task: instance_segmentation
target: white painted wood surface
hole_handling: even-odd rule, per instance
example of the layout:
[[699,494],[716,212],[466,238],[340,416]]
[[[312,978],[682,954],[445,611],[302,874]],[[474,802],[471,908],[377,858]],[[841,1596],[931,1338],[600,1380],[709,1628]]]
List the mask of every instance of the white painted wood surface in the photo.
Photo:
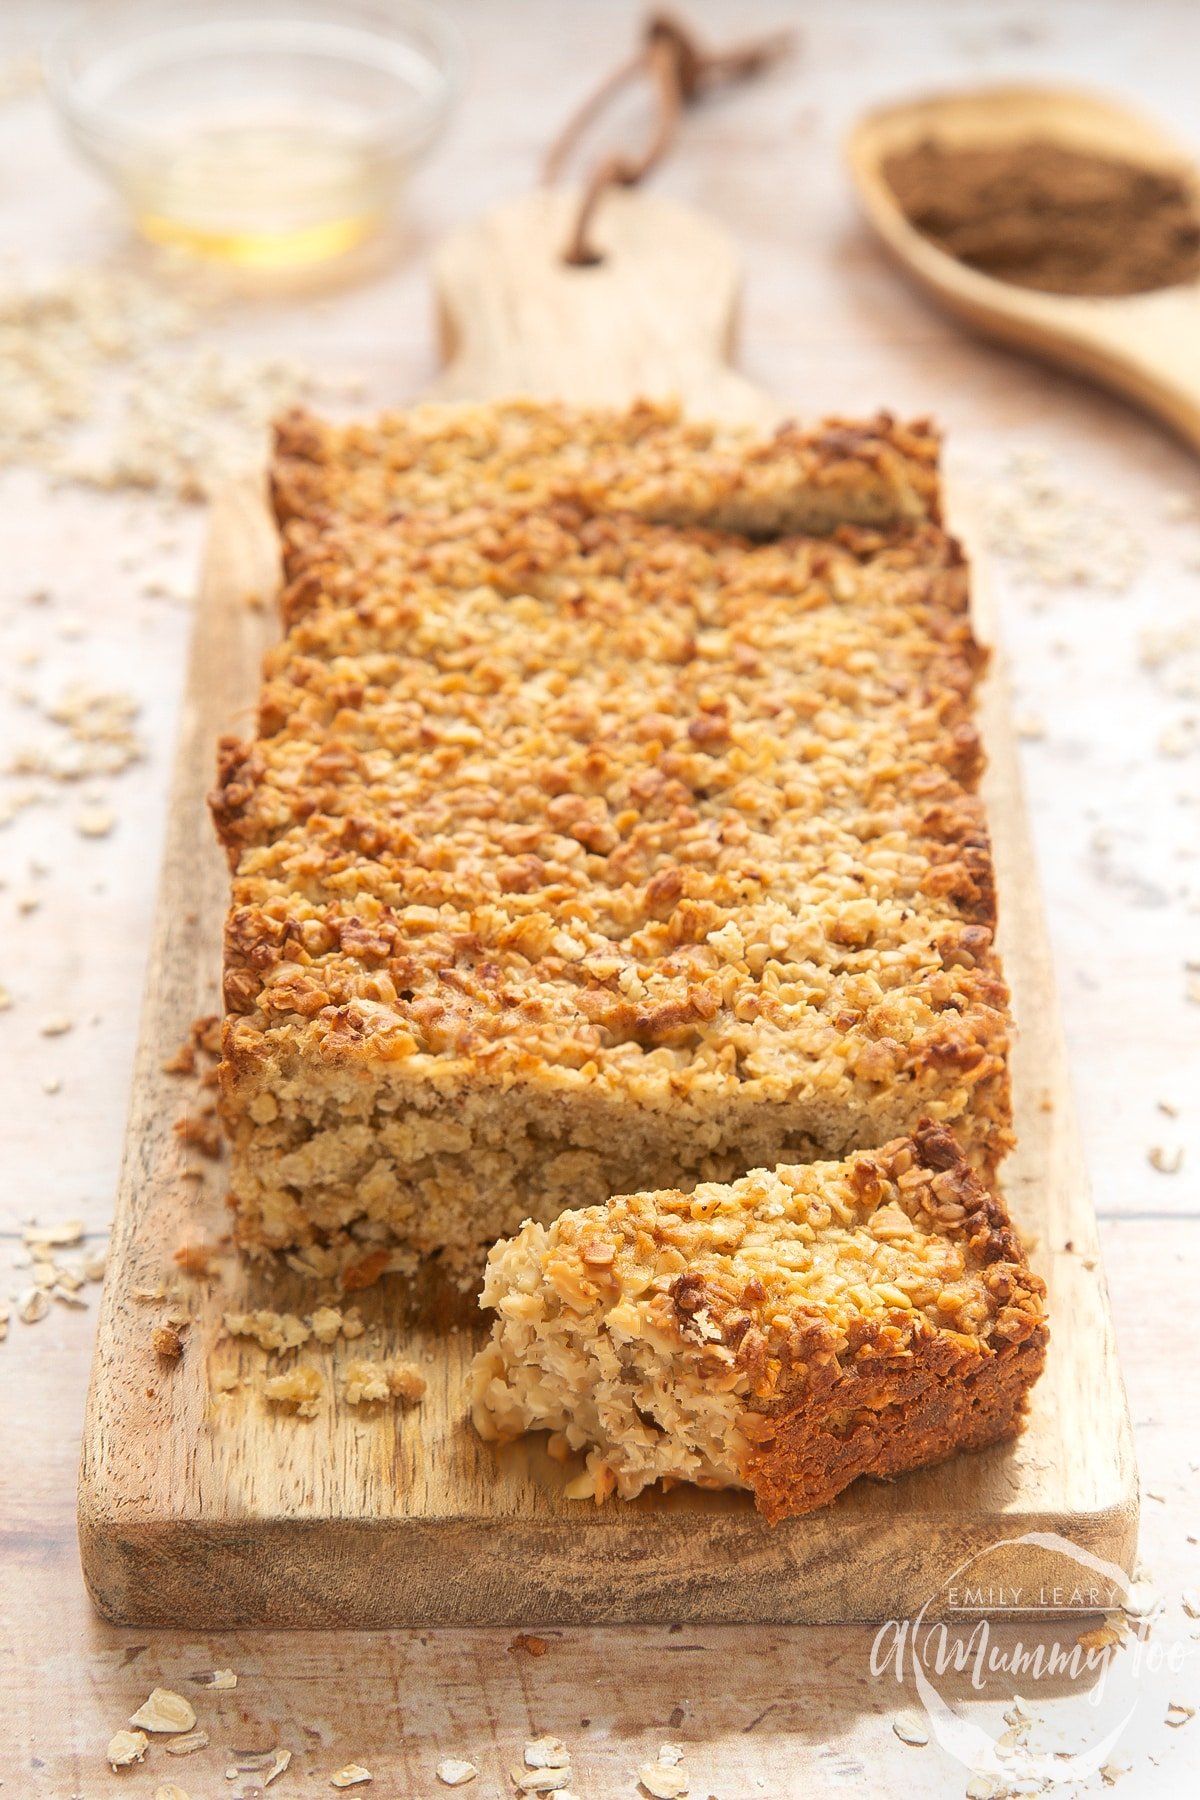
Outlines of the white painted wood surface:
[[[1166,0],[1057,5],[861,2],[837,7],[691,5],[713,39],[796,16],[804,41],[791,66],[691,118],[658,188],[704,210],[734,234],[747,267],[740,366],[804,411],[933,410],[950,431],[953,467],[995,475],[1013,450],[1044,450],[1060,480],[1115,511],[1144,546],[1144,566],[1125,594],[1038,587],[1001,559],[997,592],[1028,736],[1022,750],[1084,1136],[1101,1222],[1144,1483],[1142,1557],[1165,1605],[1146,1646],[1183,1648],[1180,1669],[1141,1670],[1136,1713],[1113,1752],[1121,1796],[1182,1796],[1200,1780],[1200,1721],[1167,1726],[1168,1700],[1197,1704],[1196,1640],[1180,1595],[1200,1584],[1199,1431],[1192,1296],[1200,1280],[1199,1008],[1186,999],[1186,959],[1200,959],[1196,867],[1200,756],[1186,748],[1199,705],[1181,657],[1152,671],[1138,660],[1142,634],[1196,631],[1200,524],[1164,515],[1164,495],[1200,503],[1196,460],[1117,401],[972,340],[907,288],[859,226],[838,148],[859,108],[915,91],[990,79],[1070,80],[1124,94],[1200,152],[1194,107],[1200,14]],[[580,1796],[631,1795],[637,1765],[666,1738],[686,1744],[693,1793],[731,1800],[762,1793],[905,1791],[962,1796],[967,1773],[939,1748],[907,1748],[891,1731],[897,1693],[869,1673],[869,1629],[561,1632],[540,1659],[509,1650],[509,1632],[250,1635],[115,1631],[91,1615],[79,1578],[73,1523],[75,1471],[92,1317],[58,1308],[38,1326],[13,1323],[1,1351],[0,1773],[8,1791],[51,1796],[139,1793],[174,1778],[197,1800],[222,1791],[230,1751],[282,1743],[295,1753],[272,1796],[327,1793],[329,1773],[354,1758],[375,1770],[374,1793],[430,1795],[439,1757],[464,1753],[482,1765],[474,1794],[499,1795],[526,1734],[558,1730],[572,1741]],[[82,842],[70,827],[76,797],[25,812],[0,833],[0,977],[15,1002],[0,1018],[4,1084],[3,1266],[6,1292],[18,1285],[19,1221],[83,1215],[101,1236],[115,1179],[189,620],[185,608],[145,595],[131,555],[180,584],[193,580],[202,521],[184,514],[165,548],[156,504],[60,491],[19,470],[0,482],[4,752],[35,734],[20,688],[51,699],[74,677],[135,691],[147,760],[107,787],[119,821],[110,839]],[[404,255],[363,283],[301,304],[271,301],[231,308],[212,341],[260,355],[275,350],[365,374],[369,403],[399,402],[431,381],[436,366],[424,252],[446,228],[527,187],[564,108],[633,34],[629,5],[513,0],[506,7],[458,6],[474,53],[470,91],[444,149],[416,183]],[[0,106],[0,239],[8,264],[46,269],[106,258],[124,242],[115,206],[69,155],[41,101]],[[192,1693],[213,1745],[188,1763],[163,1756],[118,1779],[102,1763],[106,1740],[158,1680]],[[52,7],[6,6],[0,41],[18,49]],[[1033,1699],[1066,1739],[1092,1717],[1087,1703]],[[222,1665],[240,1671],[236,1693],[202,1695],[187,1676]],[[41,1037],[38,1024],[58,1012],[76,1020],[66,1037]],[[1173,1176],[1149,1166],[1153,1145],[1185,1158]]]

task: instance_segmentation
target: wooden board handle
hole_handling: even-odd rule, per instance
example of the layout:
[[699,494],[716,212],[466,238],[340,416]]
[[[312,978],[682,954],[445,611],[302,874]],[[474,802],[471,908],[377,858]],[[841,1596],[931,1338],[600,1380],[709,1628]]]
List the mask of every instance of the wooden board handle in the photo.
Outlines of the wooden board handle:
[[568,267],[561,255],[579,199],[572,191],[558,190],[533,193],[488,214],[448,239],[435,255],[433,269],[447,368],[430,397],[477,400],[521,394],[591,405],[620,405],[639,397],[678,397],[693,413],[767,423],[779,416],[778,405],[729,367],[741,277],[736,254],[724,233],[687,209],[646,193],[617,190],[606,197],[593,234],[605,260],[593,267]]

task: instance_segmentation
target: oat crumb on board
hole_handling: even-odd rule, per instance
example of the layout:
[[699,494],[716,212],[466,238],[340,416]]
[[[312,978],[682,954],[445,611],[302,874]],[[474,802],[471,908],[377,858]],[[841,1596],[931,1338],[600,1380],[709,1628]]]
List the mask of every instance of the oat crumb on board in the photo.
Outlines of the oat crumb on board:
[[414,1364],[407,1362],[382,1363],[365,1359],[354,1359],[347,1364],[343,1375],[345,1398],[348,1404],[357,1405],[396,1399],[406,1404],[415,1404],[423,1398],[427,1387],[425,1377]]
[[301,1364],[286,1373],[267,1378],[262,1390],[267,1400],[293,1410],[299,1418],[311,1418],[316,1415],[325,1387],[320,1371],[310,1364]]
[[160,1358],[170,1361],[178,1360],[183,1354],[183,1342],[178,1330],[171,1326],[154,1327],[151,1333],[151,1341],[153,1350]]
[[330,1777],[330,1785],[339,1788],[345,1788],[369,1782],[373,1779],[371,1772],[363,1766],[355,1763],[350,1763]]
[[306,1343],[312,1334],[310,1328],[298,1315],[290,1313],[281,1314],[268,1309],[244,1313],[226,1312],[223,1316],[224,1329],[231,1336],[252,1338],[263,1350],[285,1352],[298,1348]]

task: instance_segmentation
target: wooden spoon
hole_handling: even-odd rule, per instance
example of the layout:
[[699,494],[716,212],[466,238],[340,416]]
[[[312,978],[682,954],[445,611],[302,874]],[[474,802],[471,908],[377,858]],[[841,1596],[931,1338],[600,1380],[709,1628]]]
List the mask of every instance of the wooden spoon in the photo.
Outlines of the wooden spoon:
[[1200,203],[1200,177],[1179,147],[1155,126],[1114,103],[1088,94],[1059,89],[1001,87],[925,99],[874,110],[856,126],[846,146],[850,168],[865,214],[891,252],[940,302],[987,334],[1094,377],[1161,416],[1194,445],[1200,448],[1200,281],[1118,298],[1060,296],[1027,289],[973,270],[933,244],[906,220],[882,171],[888,158],[930,138],[957,147],[990,147],[1038,138],[1172,172],[1189,182]]

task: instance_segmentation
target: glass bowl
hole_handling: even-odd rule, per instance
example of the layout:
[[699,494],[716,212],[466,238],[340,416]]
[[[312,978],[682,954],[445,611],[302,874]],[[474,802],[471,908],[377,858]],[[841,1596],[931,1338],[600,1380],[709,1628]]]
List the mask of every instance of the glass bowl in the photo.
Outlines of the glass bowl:
[[126,198],[145,237],[231,262],[268,268],[317,261],[345,252],[371,233],[392,211],[410,168],[439,134],[458,90],[462,55],[457,29],[427,0],[99,0],[74,15],[50,45],[46,58],[49,89],[74,141]]

